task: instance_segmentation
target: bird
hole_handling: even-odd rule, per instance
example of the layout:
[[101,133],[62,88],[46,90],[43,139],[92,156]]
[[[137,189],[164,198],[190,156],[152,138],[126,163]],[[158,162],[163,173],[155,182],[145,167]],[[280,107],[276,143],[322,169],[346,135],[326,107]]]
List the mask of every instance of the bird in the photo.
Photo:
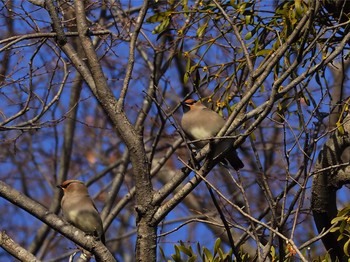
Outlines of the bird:
[[[188,99],[181,103],[184,111],[181,121],[181,126],[186,136],[190,140],[199,140],[192,143],[198,149],[203,148],[209,141],[209,139],[215,137],[217,134],[226,123],[225,119],[216,112],[208,108],[199,101],[192,99]],[[232,167],[236,170],[238,170],[244,167],[244,165],[233,146],[233,139],[224,139],[217,144],[214,150],[214,159],[225,151],[225,153],[220,157],[220,161],[225,163],[229,162]]]
[[62,184],[57,186],[57,187],[62,189],[64,194],[61,201],[61,207],[63,214],[64,218],[70,223],[83,231],[88,235],[92,235],[100,239],[103,244],[105,244],[105,238],[103,226],[101,218],[98,211],[89,195],[88,190],[86,186],[82,181],[78,180],[65,180]]

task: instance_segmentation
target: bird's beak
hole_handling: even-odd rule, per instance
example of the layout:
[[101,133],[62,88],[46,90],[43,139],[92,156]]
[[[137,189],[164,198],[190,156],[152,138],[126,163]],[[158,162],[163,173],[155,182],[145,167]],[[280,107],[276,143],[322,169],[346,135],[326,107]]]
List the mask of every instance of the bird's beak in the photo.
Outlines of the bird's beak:
[[61,185],[56,185],[56,187],[62,189]]

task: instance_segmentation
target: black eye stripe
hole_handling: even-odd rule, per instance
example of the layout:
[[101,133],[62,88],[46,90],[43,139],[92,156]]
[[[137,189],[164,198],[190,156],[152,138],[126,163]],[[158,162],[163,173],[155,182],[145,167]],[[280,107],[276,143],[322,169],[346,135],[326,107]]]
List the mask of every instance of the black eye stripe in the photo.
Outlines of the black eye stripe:
[[64,185],[62,185],[62,188],[67,188],[69,185],[73,183],[74,182],[69,182],[71,183],[68,183]]

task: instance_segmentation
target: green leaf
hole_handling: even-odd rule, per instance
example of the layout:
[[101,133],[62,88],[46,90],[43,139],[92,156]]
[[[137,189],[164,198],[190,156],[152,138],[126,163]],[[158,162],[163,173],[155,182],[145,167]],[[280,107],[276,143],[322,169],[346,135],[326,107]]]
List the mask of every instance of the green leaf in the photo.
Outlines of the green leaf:
[[189,262],[193,262],[197,261],[197,256],[195,255],[191,257],[186,261]]
[[294,2],[296,11],[299,16],[302,15],[303,11],[302,4],[302,0],[295,0]]
[[245,40],[250,40],[252,37],[253,36],[255,35],[257,31],[257,27],[255,27],[245,35]]
[[184,14],[185,17],[189,16],[188,15],[188,9],[189,11],[188,6],[188,0],[183,0],[182,3],[183,9],[185,13]]
[[350,237],[347,242],[344,244],[343,248],[345,255],[349,257],[349,251]]
[[201,26],[198,28],[196,33],[198,37],[202,37],[205,32],[205,31],[208,26],[208,22],[205,23]]
[[221,243],[221,239],[219,238],[217,238],[214,245],[214,257],[218,252],[218,251],[220,248]]
[[335,232],[339,230],[339,227],[335,227],[331,229],[330,232]]
[[203,249],[203,252],[208,260],[211,261],[213,260],[213,256],[209,250],[209,248],[208,250],[205,246]]
[[189,55],[188,57],[186,66],[186,70],[184,76],[184,84],[187,84],[189,77],[190,73],[190,69],[191,61]]
[[331,220],[331,224],[334,224],[340,221],[342,221],[346,219],[346,217],[342,216],[338,216],[336,217]]
[[155,28],[152,32],[153,34],[157,34],[162,32],[163,31],[169,26],[170,22],[170,18],[168,17],[166,17],[159,25],[155,27]]
[[190,249],[186,247],[181,245],[182,246],[178,246],[179,251],[185,254],[190,257],[194,255],[191,249]]
[[339,211],[337,217],[344,216],[346,216],[350,214],[350,206],[348,206],[344,208]]
[[265,87],[263,83],[260,87],[260,91],[261,93],[265,92]]
[[170,16],[171,14],[171,12],[169,11],[165,12],[158,13],[154,15],[149,17],[146,21],[150,23],[160,22],[164,20],[165,18]]
[[343,127],[342,123],[338,121],[336,124],[338,131],[340,135],[344,135],[345,133],[344,127]]
[[244,39],[245,37],[245,40],[250,40],[252,37],[253,36],[252,31],[250,31],[245,35]]
[[222,260],[220,261],[225,261],[227,255],[225,254],[224,253],[221,248],[218,248],[218,252],[219,258]]
[[347,224],[348,223],[343,222],[340,224],[339,231],[341,233],[341,235],[344,231]]
[[162,258],[162,259],[166,260],[166,257],[164,251],[162,247],[159,247],[160,254]]
[[198,241],[196,247],[197,245],[197,253],[200,254],[201,252],[201,247],[199,242]]
[[189,73],[191,74],[198,68],[198,64],[196,64],[192,66],[189,68]]
[[262,56],[269,55],[271,53],[271,49],[264,49],[259,51],[254,55],[258,56]]
[[339,241],[343,239],[344,237],[344,235],[339,235],[337,239],[337,241]]
[[250,24],[252,20],[252,16],[250,15],[246,15],[245,17],[245,21],[246,25],[249,25]]
[[173,258],[174,262],[181,262],[181,256],[177,245],[174,246],[175,252],[175,254],[172,254],[171,257]]

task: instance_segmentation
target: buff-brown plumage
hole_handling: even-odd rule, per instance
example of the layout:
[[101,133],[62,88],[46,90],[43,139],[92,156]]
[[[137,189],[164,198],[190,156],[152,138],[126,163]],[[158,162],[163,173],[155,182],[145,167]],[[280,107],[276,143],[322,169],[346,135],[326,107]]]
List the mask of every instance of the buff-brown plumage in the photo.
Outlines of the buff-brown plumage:
[[[183,102],[184,113],[181,120],[181,124],[182,128],[189,140],[200,140],[193,143],[197,148],[201,148],[205,146],[209,141],[208,139],[216,136],[217,134],[225,124],[226,121],[217,113],[203,105],[200,101],[197,101],[192,99],[188,99]],[[228,161],[235,170],[238,170],[244,167],[243,163],[239,158],[236,152],[232,146],[233,140],[231,139],[223,139],[216,147],[214,151],[214,158],[219,155],[224,151],[226,151],[223,158]]]
[[61,201],[61,206],[65,219],[72,224],[86,233],[98,237],[105,244],[105,239],[102,221],[98,212],[92,200],[89,195],[88,190],[84,183],[78,180],[66,180],[61,185],[57,186],[62,189],[64,193],[63,197]]

